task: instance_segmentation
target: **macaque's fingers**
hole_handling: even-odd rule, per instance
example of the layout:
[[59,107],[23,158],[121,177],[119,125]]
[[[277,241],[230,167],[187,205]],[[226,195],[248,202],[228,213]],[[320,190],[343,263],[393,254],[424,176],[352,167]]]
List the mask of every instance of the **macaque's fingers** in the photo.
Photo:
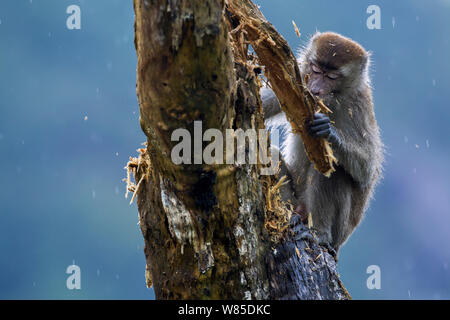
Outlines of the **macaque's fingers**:
[[316,127],[322,124],[329,124],[331,123],[330,118],[326,117],[328,118],[318,119],[320,120],[314,120],[311,124],[312,127]]
[[325,124],[311,126],[310,130],[313,132],[319,132],[325,130],[330,129],[330,123],[323,123]]
[[318,119],[313,120],[312,123],[313,126],[324,123],[330,122],[330,117],[329,119],[326,115],[325,117]]
[[314,130],[314,131],[318,131],[316,128],[315,130],[312,128],[325,124],[330,124],[330,118],[324,114],[320,113],[316,113],[315,115],[314,113],[314,119],[312,120],[308,120],[306,124],[307,124],[308,128],[309,131]]
[[331,130],[330,128],[323,130],[316,133],[316,136],[323,138],[328,138],[330,136]]
[[324,118],[328,118],[325,114],[318,112],[314,114],[314,120],[316,120]]

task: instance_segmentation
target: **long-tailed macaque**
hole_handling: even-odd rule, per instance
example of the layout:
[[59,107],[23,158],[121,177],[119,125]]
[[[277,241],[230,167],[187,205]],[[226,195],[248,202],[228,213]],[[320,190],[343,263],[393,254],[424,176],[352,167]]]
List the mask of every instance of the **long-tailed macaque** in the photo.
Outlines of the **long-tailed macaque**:
[[315,33],[306,47],[300,53],[298,60],[302,77],[308,74],[307,88],[315,95],[321,99],[332,112],[328,115],[317,112],[307,125],[308,133],[314,137],[326,139],[330,142],[334,155],[338,161],[335,172],[328,178],[316,171],[307,156],[300,136],[290,132],[291,127],[280,107],[278,100],[270,88],[264,87],[261,92],[266,126],[271,130],[280,129],[287,133],[280,149],[283,160],[282,171],[287,173],[290,183],[289,187],[283,189],[283,198],[291,201],[298,213],[307,214],[311,213],[313,222],[321,243],[330,245],[337,252],[360,222],[372,196],[374,188],[381,176],[383,157],[383,147],[373,107],[371,84],[369,74],[370,56],[362,46],[350,39],[335,33]]

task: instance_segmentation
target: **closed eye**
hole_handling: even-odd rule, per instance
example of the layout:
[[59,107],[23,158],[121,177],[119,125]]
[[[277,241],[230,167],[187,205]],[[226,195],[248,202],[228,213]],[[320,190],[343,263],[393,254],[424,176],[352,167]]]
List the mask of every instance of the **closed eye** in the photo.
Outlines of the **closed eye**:
[[329,73],[328,72],[327,77],[332,80],[336,80],[339,76],[338,74],[333,73]]
[[311,68],[314,73],[322,73],[321,69],[316,66],[317,65],[311,64]]

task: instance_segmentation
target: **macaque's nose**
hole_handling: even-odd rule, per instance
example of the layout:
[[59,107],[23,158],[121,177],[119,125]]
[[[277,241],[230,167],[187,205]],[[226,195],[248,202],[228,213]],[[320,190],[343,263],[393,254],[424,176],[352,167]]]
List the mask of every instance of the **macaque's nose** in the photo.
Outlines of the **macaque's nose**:
[[314,95],[319,96],[324,94],[324,90],[320,88],[316,87],[315,87],[311,89],[311,93]]

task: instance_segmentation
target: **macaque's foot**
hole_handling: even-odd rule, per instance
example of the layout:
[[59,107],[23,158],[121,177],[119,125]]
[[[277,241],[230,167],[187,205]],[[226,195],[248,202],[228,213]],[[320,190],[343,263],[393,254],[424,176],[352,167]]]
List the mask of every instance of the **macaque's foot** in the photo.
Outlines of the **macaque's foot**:
[[318,243],[316,238],[313,234],[312,232],[303,222],[302,216],[298,214],[294,214],[291,218],[290,225],[293,232],[294,239],[297,241],[302,240],[308,240],[314,243]]
[[311,232],[310,230],[305,230],[299,235],[298,239],[303,240],[307,240],[313,243],[317,243],[317,240]]
[[339,249],[337,249],[330,244],[331,243],[332,243],[331,233],[318,230],[316,230],[315,233],[318,239],[318,244],[328,251],[328,253],[333,257],[336,262],[338,261],[338,253]]
[[336,263],[338,262],[338,252],[327,242],[325,243],[320,243],[320,245],[326,249],[327,249],[328,253],[333,257]]

